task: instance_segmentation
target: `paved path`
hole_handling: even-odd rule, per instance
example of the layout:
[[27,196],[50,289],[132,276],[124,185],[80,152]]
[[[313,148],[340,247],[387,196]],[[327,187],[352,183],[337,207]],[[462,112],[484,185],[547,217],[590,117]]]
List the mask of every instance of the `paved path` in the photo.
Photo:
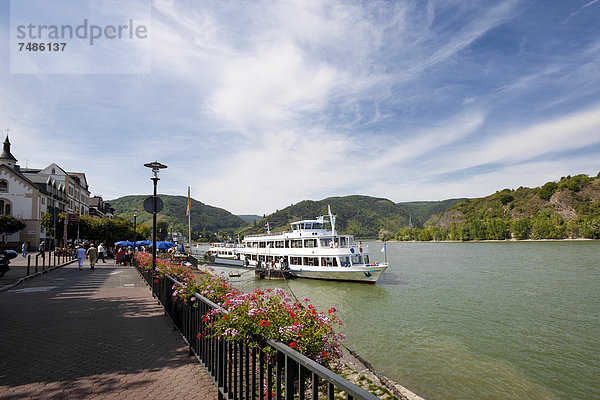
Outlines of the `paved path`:
[[177,399],[217,399],[217,388],[204,369],[189,352],[185,343],[163,312],[133,267],[123,267],[110,263],[97,265],[96,270],[91,270],[86,260],[85,269],[80,271],[75,263],[28,280],[0,294],[0,399],[84,399],[93,398],[116,399],[144,398]]

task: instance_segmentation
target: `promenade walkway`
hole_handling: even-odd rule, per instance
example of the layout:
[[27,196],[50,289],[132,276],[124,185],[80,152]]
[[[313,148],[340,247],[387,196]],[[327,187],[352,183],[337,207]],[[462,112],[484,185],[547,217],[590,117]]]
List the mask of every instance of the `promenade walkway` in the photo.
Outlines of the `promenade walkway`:
[[[106,264],[101,263],[92,271],[87,262],[81,272],[74,263],[28,280],[0,293],[0,399],[128,399],[132,398],[217,399],[217,388],[204,369],[188,351],[186,344],[165,315],[134,268],[118,266],[108,260]],[[3,281],[0,286],[11,282]]]

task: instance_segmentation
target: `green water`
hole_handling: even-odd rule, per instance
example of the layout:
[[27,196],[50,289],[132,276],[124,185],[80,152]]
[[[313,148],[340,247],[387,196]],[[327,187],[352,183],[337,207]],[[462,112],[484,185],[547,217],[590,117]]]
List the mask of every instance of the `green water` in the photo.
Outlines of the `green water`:
[[[345,323],[346,345],[355,350],[387,376],[427,399],[600,399],[600,242],[513,242],[507,243],[389,243],[387,255],[390,267],[375,285],[295,279],[289,283],[297,298],[308,297],[322,309],[336,304]],[[243,288],[285,286],[282,282],[254,280],[250,274],[234,279]],[[371,257],[382,259],[381,243],[370,243]]]

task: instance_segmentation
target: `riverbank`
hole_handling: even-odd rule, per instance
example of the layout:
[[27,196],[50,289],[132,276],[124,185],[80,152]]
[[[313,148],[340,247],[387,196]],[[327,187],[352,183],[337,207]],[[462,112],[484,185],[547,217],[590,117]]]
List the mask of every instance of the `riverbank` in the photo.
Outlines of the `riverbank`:
[[517,243],[524,242],[522,243],[533,242],[599,242],[600,239],[582,238],[566,238],[564,239],[515,239],[493,240],[466,240],[468,241],[460,240],[409,240],[405,241],[397,240],[391,240],[385,241],[377,240],[374,242],[383,243]]
[[381,372],[377,372],[369,362],[365,360],[353,350],[343,346],[342,369],[341,376],[364,389],[384,400],[391,400],[395,398],[401,400],[424,400],[424,399],[383,375]]

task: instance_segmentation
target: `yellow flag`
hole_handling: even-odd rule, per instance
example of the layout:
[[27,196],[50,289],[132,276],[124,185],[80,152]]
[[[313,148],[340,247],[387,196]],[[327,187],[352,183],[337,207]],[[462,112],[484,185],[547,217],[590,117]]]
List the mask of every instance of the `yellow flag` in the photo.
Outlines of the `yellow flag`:
[[188,186],[188,191],[187,208],[186,215],[187,217],[190,213],[190,189]]

